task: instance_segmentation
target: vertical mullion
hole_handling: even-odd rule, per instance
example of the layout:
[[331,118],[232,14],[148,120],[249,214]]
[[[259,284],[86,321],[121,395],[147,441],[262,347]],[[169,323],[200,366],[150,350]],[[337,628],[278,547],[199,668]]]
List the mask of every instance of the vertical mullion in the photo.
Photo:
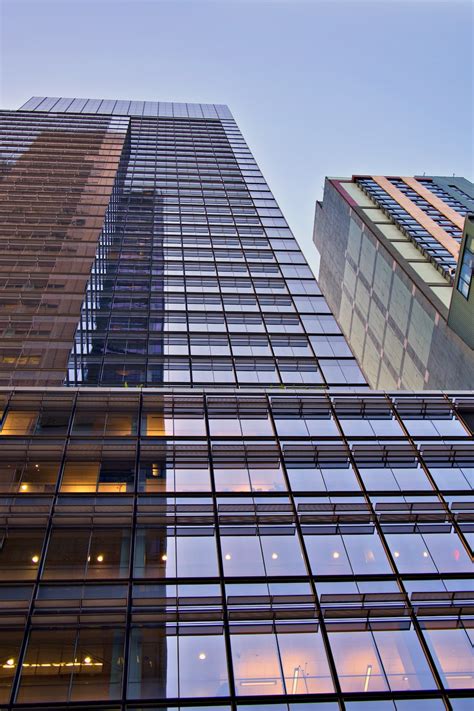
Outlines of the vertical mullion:
[[222,560],[222,550],[218,510],[217,494],[215,485],[213,459],[212,452],[212,443],[209,426],[208,408],[207,397],[204,390],[203,397],[204,416],[205,420],[208,449],[208,458],[212,490],[211,494],[213,501],[214,522],[216,542],[218,567],[219,571],[222,602],[224,639],[226,649],[227,661],[227,669],[229,685],[229,691],[232,702],[232,710],[236,710],[236,702],[235,683],[233,671],[229,616],[227,604],[225,578],[224,568]]
[[135,541],[137,529],[137,518],[139,483],[140,460],[141,448],[142,424],[143,402],[144,393],[140,392],[138,396],[137,429],[136,439],[135,470],[133,497],[133,506],[130,539],[130,548],[129,573],[127,587],[128,595],[126,611],[123,673],[122,684],[122,703],[126,703],[127,699],[128,679],[128,669],[129,663],[133,599],[134,564],[135,546]]

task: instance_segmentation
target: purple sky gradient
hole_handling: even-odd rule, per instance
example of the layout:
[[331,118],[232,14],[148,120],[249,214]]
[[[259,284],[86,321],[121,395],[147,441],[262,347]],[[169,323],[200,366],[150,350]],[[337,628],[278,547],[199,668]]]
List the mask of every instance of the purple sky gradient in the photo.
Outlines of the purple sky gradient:
[[324,175],[379,174],[457,174],[473,179],[472,36],[473,4],[459,0],[223,0],[0,0],[1,26],[0,81],[1,109],[17,108],[32,95],[221,103],[227,102],[311,264],[315,263],[311,237],[315,199],[321,199]]

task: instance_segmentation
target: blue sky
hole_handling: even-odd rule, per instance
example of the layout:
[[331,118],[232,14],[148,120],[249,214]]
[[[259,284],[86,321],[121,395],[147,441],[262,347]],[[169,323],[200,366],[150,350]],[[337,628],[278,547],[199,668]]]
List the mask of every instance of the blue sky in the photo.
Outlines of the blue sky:
[[1,0],[0,108],[17,108],[32,95],[46,95],[228,103],[306,255],[315,264],[311,237],[315,199],[321,199],[325,175],[378,174],[457,174],[473,179],[472,32],[473,4],[465,0]]

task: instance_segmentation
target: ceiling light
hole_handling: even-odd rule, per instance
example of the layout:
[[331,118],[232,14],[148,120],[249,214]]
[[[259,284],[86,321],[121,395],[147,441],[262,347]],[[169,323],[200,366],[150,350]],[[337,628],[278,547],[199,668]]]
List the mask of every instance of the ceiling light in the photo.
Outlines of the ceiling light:
[[28,488],[28,484],[24,483],[25,484],[22,484],[20,488],[22,492],[23,491],[26,491]]
[[334,551],[332,555],[332,556],[334,559],[338,559],[340,557],[340,553],[338,551]]
[[205,660],[206,658],[206,654],[203,652],[201,652],[198,656],[200,660]]
[[225,556],[225,560],[231,560],[231,556],[228,552]]
[[271,558],[274,560],[278,559],[278,555],[275,551],[273,554],[272,552]]
[[8,658],[10,659],[6,660],[6,666],[12,667],[13,665],[14,667],[14,659],[12,658]]
[[394,556],[395,558],[399,558],[400,554],[398,551],[394,551]]
[[39,562],[39,557],[38,555],[34,555],[31,560],[35,564]]
[[102,561],[103,563],[104,558],[105,557],[101,554],[100,553],[97,557],[97,562],[101,563]]
[[91,657],[88,656],[84,658],[84,663],[86,664],[90,664],[92,661]]
[[162,562],[163,561],[167,561],[168,557],[167,554],[163,554],[161,557]]

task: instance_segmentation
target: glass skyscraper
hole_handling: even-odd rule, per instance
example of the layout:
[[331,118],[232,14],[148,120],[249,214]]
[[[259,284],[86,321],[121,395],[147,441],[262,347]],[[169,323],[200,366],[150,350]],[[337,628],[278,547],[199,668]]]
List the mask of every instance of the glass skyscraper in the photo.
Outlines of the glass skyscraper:
[[[3,112],[3,187],[6,242],[1,245],[9,303],[3,310],[9,331],[5,332],[1,381],[10,385],[68,385],[224,386],[301,385],[366,387],[364,379],[267,184],[226,106],[56,99],[31,99],[19,112]],[[22,274],[31,280],[26,287]]]
[[472,541],[474,526],[474,396],[466,392],[386,393],[370,390],[227,106],[34,97],[18,111],[1,112],[2,142],[0,157],[1,229],[0,471],[2,529],[0,535],[0,710],[67,709],[122,711],[197,709],[256,711],[469,709],[472,702]]

